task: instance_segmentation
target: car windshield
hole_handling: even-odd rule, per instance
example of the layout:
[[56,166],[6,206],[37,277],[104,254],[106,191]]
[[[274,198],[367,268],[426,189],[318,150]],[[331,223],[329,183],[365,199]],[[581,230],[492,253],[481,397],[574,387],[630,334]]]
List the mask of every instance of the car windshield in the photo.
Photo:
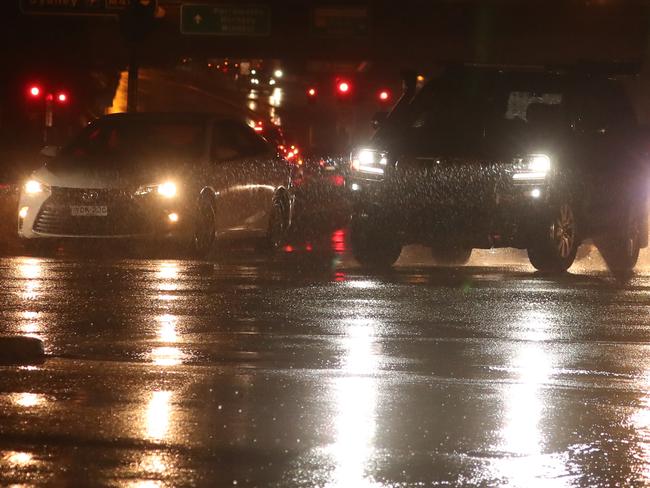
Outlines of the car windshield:
[[92,163],[96,165],[116,166],[135,163],[158,163],[171,160],[195,160],[203,154],[205,147],[205,124],[200,120],[132,120],[124,119],[94,124],[85,129],[76,140],[62,150],[59,158],[66,164],[85,164]]
[[448,150],[467,150],[479,146],[492,145],[528,136],[533,132],[538,135],[547,131],[567,127],[564,123],[564,95],[562,90],[556,86],[490,78],[465,77],[460,80],[451,77],[438,80],[425,87],[412,103],[408,121],[405,125],[404,141],[408,144],[420,148],[429,147]]

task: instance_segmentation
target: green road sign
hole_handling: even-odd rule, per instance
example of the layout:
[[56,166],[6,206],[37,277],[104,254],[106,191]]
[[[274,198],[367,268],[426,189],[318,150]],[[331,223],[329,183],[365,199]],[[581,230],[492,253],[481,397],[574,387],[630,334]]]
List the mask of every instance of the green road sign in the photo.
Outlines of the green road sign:
[[270,32],[270,11],[268,6],[264,5],[240,4],[220,4],[216,5],[196,4],[182,4],[181,9],[181,33],[191,35],[241,36],[268,36]]
[[30,14],[53,15],[115,15],[129,6],[130,0],[20,0],[20,8],[23,13]]
[[340,38],[353,37],[367,37],[369,33],[369,19],[367,7],[359,6],[338,6],[334,7],[318,7],[314,9],[312,20],[312,27],[313,31],[317,36],[324,37],[336,37]]

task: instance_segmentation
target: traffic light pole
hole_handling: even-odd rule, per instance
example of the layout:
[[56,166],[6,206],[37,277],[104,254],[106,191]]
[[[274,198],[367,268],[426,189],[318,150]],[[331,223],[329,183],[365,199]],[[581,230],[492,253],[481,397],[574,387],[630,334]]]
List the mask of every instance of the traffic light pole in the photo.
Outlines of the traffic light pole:
[[140,62],[140,48],[145,39],[153,28],[157,5],[157,0],[129,0],[129,6],[122,14],[120,20],[122,32],[128,44],[129,52],[128,78],[127,101],[127,112],[137,112],[138,106],[138,74]]
[[137,112],[138,84],[139,63],[138,42],[131,42],[129,47],[130,55],[128,71],[127,107],[127,112]]
[[43,137],[43,141],[44,145],[48,144],[50,138],[49,137],[51,129],[53,126],[53,97],[50,93],[45,98],[45,112]]

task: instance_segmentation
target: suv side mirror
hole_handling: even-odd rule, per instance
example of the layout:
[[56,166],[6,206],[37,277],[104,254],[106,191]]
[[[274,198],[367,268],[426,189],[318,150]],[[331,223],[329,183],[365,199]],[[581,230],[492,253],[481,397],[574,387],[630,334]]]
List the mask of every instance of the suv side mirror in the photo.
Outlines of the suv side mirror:
[[384,111],[379,111],[374,114],[371,120],[371,124],[374,130],[375,129],[376,130],[384,123],[388,116],[388,112]]
[[60,148],[58,146],[50,145],[46,145],[41,149],[40,154],[51,158],[55,157],[58,153]]

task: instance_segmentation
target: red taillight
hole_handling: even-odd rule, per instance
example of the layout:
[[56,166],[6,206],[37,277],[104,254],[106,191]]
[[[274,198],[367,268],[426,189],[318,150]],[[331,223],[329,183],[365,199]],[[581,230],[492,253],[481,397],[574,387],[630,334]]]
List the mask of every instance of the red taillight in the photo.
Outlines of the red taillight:
[[61,92],[56,95],[56,98],[59,103],[66,103],[68,100],[68,96],[66,93],[62,92]]
[[332,235],[331,244],[332,242],[332,248],[335,252],[340,253],[345,252],[345,231],[341,229],[342,230],[335,231]]
[[316,88],[312,87],[310,87],[309,89],[308,87],[307,93],[308,97],[313,98],[314,98],[317,96],[317,92]]
[[341,175],[333,175],[331,178],[331,180],[334,186],[344,186],[345,182],[345,178]]
[[390,101],[391,97],[391,93],[388,89],[383,89],[378,92],[377,96],[380,102],[386,102]]
[[41,95],[41,88],[38,86],[34,85],[30,87],[28,91],[31,97],[37,98],[38,97]]

